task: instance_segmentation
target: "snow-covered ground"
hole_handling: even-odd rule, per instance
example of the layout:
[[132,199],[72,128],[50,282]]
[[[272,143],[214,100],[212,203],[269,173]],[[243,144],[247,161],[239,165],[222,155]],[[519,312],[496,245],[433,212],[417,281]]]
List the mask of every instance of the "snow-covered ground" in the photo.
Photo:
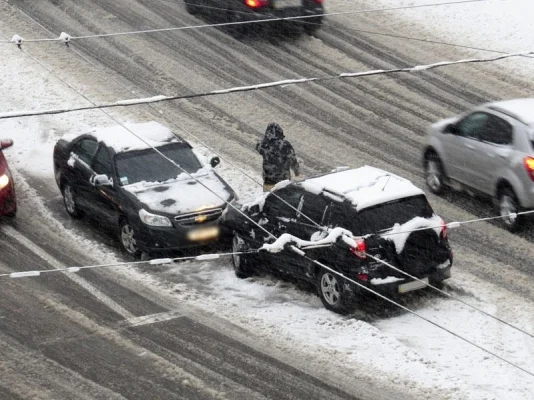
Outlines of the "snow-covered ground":
[[[354,370],[354,376],[377,380],[387,386],[396,386],[411,390],[414,398],[489,399],[531,399],[534,392],[534,379],[474,347],[410,314],[397,315],[367,321],[339,316],[325,310],[316,296],[269,277],[258,277],[242,281],[234,277],[229,260],[181,263],[155,275],[141,273],[134,269],[120,268],[117,272],[167,290],[179,299],[229,320],[282,350],[298,345],[326,367]],[[440,38],[444,41],[507,52],[534,49],[531,24],[534,7],[529,0],[509,0],[398,11],[406,16],[406,25],[416,22],[426,24],[427,30],[415,32],[414,36]],[[88,131],[95,127],[112,125],[113,121],[98,111],[0,121],[0,135],[15,138],[16,145],[5,153],[21,180],[26,172],[47,179],[53,186],[52,149],[55,141],[64,134]],[[423,316],[529,370],[534,371],[534,340],[490,319],[455,301],[431,295],[426,295],[419,299],[411,298],[409,305]],[[0,50],[0,70],[3,77],[0,111],[53,108],[65,104],[88,104],[81,97],[13,46],[1,45]],[[460,268],[456,268],[449,289],[464,300],[491,313],[495,311],[495,305],[506,299],[506,314],[501,317],[531,332],[534,325],[534,306],[524,302],[521,296],[491,284],[484,284]],[[222,174],[242,196],[258,193],[262,190],[226,164],[221,166]],[[424,4],[431,1],[393,0],[367,2],[373,7]],[[529,77],[532,71],[523,69],[525,64],[510,60],[505,65],[516,73]],[[62,74],[71,84],[84,87],[95,83],[84,80],[84,76]],[[141,122],[126,112],[114,111],[114,115],[124,122]],[[332,8],[346,6],[347,1],[331,0]],[[259,173],[240,166],[259,181]],[[116,260],[112,252],[103,256],[107,262]],[[19,190],[28,191],[22,179],[18,184]],[[92,244],[80,240],[79,245],[90,248]],[[428,63],[440,60],[421,60]]]

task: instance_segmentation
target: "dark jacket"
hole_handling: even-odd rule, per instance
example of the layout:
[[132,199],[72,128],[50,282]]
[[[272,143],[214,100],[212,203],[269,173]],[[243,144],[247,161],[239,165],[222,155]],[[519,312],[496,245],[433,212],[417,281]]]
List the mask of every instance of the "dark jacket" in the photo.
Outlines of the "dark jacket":
[[264,183],[269,184],[275,184],[283,180],[291,179],[290,169],[293,169],[295,175],[299,175],[299,164],[292,146],[284,137],[282,128],[277,123],[272,123],[267,126],[264,138],[256,144],[256,149],[263,157],[263,175]]

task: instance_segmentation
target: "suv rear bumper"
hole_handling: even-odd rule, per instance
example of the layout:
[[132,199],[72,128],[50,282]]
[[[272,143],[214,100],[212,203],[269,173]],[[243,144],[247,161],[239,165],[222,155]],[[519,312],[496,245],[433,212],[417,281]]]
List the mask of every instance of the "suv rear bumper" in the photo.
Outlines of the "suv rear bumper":
[[[428,287],[422,283],[419,288],[402,290],[401,289],[407,286],[401,286],[412,282],[417,283],[413,286],[418,286],[419,281],[407,277],[403,278],[388,277],[382,280],[386,283],[371,283],[375,280],[368,282],[359,282],[364,286],[373,291],[388,297],[394,297],[410,291],[419,290]],[[442,281],[451,277],[451,273],[452,263],[449,262],[442,266],[439,266],[431,273],[419,279],[426,281],[431,285],[435,285],[441,283]],[[345,284],[345,289],[352,293],[354,297],[359,296],[375,296],[374,294],[358,285],[349,282]],[[391,278],[398,279],[394,281],[388,282]]]

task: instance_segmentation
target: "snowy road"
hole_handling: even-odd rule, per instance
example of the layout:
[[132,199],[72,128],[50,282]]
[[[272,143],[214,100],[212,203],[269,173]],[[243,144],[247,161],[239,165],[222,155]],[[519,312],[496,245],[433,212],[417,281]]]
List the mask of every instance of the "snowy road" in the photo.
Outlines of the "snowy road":
[[[303,160],[306,175],[338,166],[371,164],[407,177],[423,188],[420,154],[427,125],[485,100],[530,96],[533,84],[508,74],[497,63],[455,66],[421,73],[339,80],[213,98],[157,104],[161,114],[145,106],[108,111],[120,121],[155,119],[168,124],[188,140],[206,142],[221,154],[257,177],[261,162],[251,149],[269,121],[279,121]],[[316,37],[251,37],[239,41],[213,28],[75,42],[69,51],[58,43],[24,44],[25,51],[55,71],[63,79],[94,102],[158,95],[184,94],[276,80],[417,65],[493,54],[366,33],[377,32],[416,37],[427,31],[391,12],[331,18]],[[396,388],[398,394],[408,392],[415,398],[508,398],[527,399],[534,387],[534,380],[445,335],[427,328],[425,323],[407,315],[364,322],[344,319],[324,311],[313,296],[263,277],[251,283],[234,280],[228,263],[180,266],[151,275],[146,281],[175,292],[175,298],[240,325],[283,352],[302,340],[302,352],[315,361],[308,368],[328,376],[317,364],[336,371],[345,380],[352,376],[368,380],[375,379],[383,386]],[[477,223],[450,232],[456,263],[450,289],[482,308],[533,332],[534,289],[532,271],[534,228],[515,236],[490,223]],[[74,35],[204,23],[186,14],[180,1],[65,1],[57,2],[11,1],[55,34],[51,35],[7,5],[1,5],[0,33],[9,38],[15,33],[27,38],[58,36],[61,31]],[[17,168],[33,182],[46,210],[66,228],[74,226],[62,215],[61,205],[48,164],[39,170],[31,162],[31,156],[39,157],[38,145],[49,144],[66,132],[81,132],[90,127],[113,123],[110,118],[96,111],[83,114],[9,121],[2,126],[36,134],[30,141],[21,136]],[[502,328],[447,299],[425,297],[408,305],[488,348],[534,371],[532,341]],[[20,71],[2,85],[17,96],[1,110],[7,111],[65,104],[89,104],[43,70],[36,76],[37,64],[13,46],[4,50],[0,65]],[[454,193],[446,198],[430,197],[434,208],[449,222],[493,215],[490,205]],[[260,189],[226,165],[224,175],[243,195]],[[65,366],[104,386],[113,385],[79,367],[64,361]],[[74,225],[89,240],[95,240],[89,225]],[[370,1],[350,1],[353,9],[369,8]],[[331,2],[330,10],[346,9],[346,2]],[[139,335],[157,336],[160,331],[142,328]],[[103,245],[103,258],[113,257],[112,247]],[[21,225],[29,225],[30,214],[21,213]],[[140,308],[135,316],[159,312]],[[80,50],[92,63],[77,56],[73,50]],[[106,280],[94,273],[99,286]],[[183,325],[181,319],[164,324]],[[124,273],[132,281],[140,277]],[[17,304],[16,290],[10,302]],[[265,397],[279,398],[272,392]],[[297,398],[311,395],[303,392]]]

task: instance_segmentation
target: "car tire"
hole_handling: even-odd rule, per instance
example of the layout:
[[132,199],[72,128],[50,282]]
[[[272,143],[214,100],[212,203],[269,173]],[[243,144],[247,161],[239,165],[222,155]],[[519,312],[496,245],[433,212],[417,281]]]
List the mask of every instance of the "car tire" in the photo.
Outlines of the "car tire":
[[191,15],[197,15],[199,12],[199,7],[189,2],[193,0],[184,0],[185,7],[187,12]]
[[424,167],[425,169],[425,181],[427,185],[431,192],[435,194],[440,194],[444,192],[445,186],[445,177],[444,168],[442,163],[438,156],[433,152],[429,152],[425,157]]
[[143,252],[139,250],[136,240],[135,235],[135,231],[133,227],[126,219],[122,219],[119,225],[119,239],[121,247],[127,254],[131,256],[135,259],[140,259]]
[[341,314],[347,314],[350,310],[343,287],[343,283],[340,277],[328,270],[322,269],[318,275],[317,285],[319,296],[325,308],[334,312]]
[[65,208],[68,214],[73,218],[78,219],[82,217],[82,213],[79,208],[76,201],[76,194],[74,189],[70,183],[66,182],[62,188],[62,192],[64,203]]
[[250,258],[243,254],[234,254],[248,250],[248,247],[243,239],[235,232],[232,239],[232,261],[234,269],[235,275],[239,278],[244,279],[249,277],[253,275],[253,271],[250,265]]
[[322,21],[320,20],[317,21],[313,19],[309,20],[304,20],[302,26],[305,33],[311,36],[315,35],[317,32],[322,26]]
[[521,226],[522,221],[521,216],[510,217],[507,215],[519,212],[519,204],[516,196],[513,190],[509,187],[505,187],[499,190],[498,197],[498,212],[501,217],[501,223],[503,227],[511,232],[516,232]]

